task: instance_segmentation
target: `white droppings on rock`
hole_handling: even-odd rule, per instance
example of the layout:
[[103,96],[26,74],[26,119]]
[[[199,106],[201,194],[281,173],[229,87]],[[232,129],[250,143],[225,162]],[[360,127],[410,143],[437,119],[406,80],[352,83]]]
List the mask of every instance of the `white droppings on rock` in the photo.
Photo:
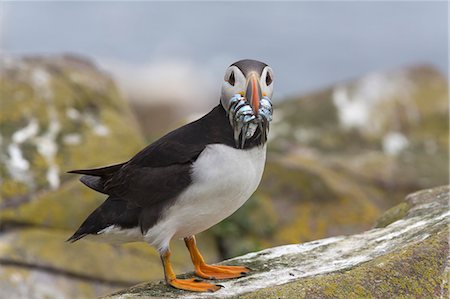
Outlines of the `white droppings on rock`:
[[48,182],[51,189],[54,190],[58,188],[60,184],[59,171],[59,167],[55,164],[51,164],[47,170],[46,177]]
[[[356,82],[354,86],[347,86],[341,85],[336,87],[333,92],[333,102],[337,109],[340,124],[345,128],[356,128],[372,132],[379,132],[382,128],[382,120],[385,115],[374,115],[375,108],[384,102],[394,99],[404,103],[409,96],[413,87],[407,73],[399,71],[385,74],[381,73],[373,73],[366,76]],[[407,114],[410,119],[415,120],[417,117],[417,109],[411,105],[409,100],[407,104],[408,109]]]
[[33,185],[33,181],[31,173],[29,171],[30,167],[30,163],[24,156],[22,151],[20,147],[21,144],[33,138],[38,133],[39,127],[38,123],[35,119],[31,119],[28,125],[12,134],[11,141],[7,148],[7,155],[2,155],[0,159],[4,161],[10,175],[14,180],[25,183],[30,187]]
[[20,59],[16,57],[10,56],[3,51],[2,55],[0,57],[0,64],[2,68],[1,71],[6,70],[15,70],[26,71],[28,68],[27,64],[21,59]]
[[51,78],[47,71],[41,68],[34,69],[31,75],[31,82],[35,91],[38,96],[46,100],[48,100],[52,98],[53,94],[52,90],[50,86]]
[[109,133],[109,128],[102,123],[99,118],[91,114],[86,114],[85,116],[84,114],[84,119],[87,125],[90,126],[94,133],[95,134],[98,136],[107,136]]
[[82,139],[80,134],[76,133],[71,133],[63,136],[62,140],[64,144],[69,145],[77,145],[81,143],[81,139]]
[[369,110],[368,103],[364,101],[358,100],[353,99],[349,96],[347,88],[343,86],[338,86],[333,92],[333,101],[338,110],[339,119],[342,125],[347,128],[358,127],[362,127],[368,122],[369,118]]
[[102,124],[97,124],[93,129],[95,134],[99,136],[107,136],[109,133],[109,128]]
[[48,160],[51,160],[56,155],[57,151],[57,145],[54,141],[54,139],[56,134],[59,130],[59,126],[56,124],[51,122],[48,130],[46,134],[38,137],[36,140],[36,143],[38,151],[42,156]]
[[23,154],[19,147],[19,145],[15,143],[11,143],[8,147],[8,157],[6,161],[6,165],[9,172],[12,178],[16,180],[21,182],[28,183],[29,181],[28,171],[30,166],[29,162],[23,156]]
[[39,128],[39,125],[36,119],[31,119],[28,125],[25,127],[15,132],[12,136],[12,142],[17,143],[15,144],[20,144],[35,136],[38,132]]
[[70,119],[75,120],[79,120],[81,117],[81,113],[76,109],[72,107],[66,109],[66,116]]
[[261,258],[265,260],[273,259],[278,258],[286,254],[296,254],[305,253],[314,249],[321,246],[325,246],[338,240],[342,239],[344,237],[339,236],[337,237],[332,237],[316,241],[300,244],[294,244],[276,247],[264,250],[257,252],[247,254],[240,257],[241,260],[253,260]]
[[59,187],[60,182],[59,175],[59,167],[55,160],[58,150],[58,145],[56,140],[59,133],[61,129],[56,110],[53,106],[48,106],[49,121],[49,125],[47,131],[42,135],[35,138],[35,143],[37,147],[38,153],[43,156],[48,166],[47,170],[46,175],[47,180],[51,189],[55,189]]
[[386,154],[391,155],[396,155],[408,147],[409,143],[409,141],[404,135],[399,132],[390,132],[384,136],[382,142],[383,150]]

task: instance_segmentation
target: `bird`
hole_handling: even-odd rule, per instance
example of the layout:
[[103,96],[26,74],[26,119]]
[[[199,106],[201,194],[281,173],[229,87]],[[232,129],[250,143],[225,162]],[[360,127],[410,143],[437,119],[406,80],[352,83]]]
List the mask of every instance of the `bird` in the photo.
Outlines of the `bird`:
[[67,241],[72,242],[85,238],[117,244],[132,242],[146,242],[157,250],[161,258],[166,283],[174,288],[196,292],[215,292],[223,286],[195,278],[178,280],[170,262],[170,241],[175,238],[184,240],[194,266],[196,276],[208,280],[237,278],[247,275],[250,269],[243,266],[210,265],[206,263],[197,247],[195,235],[208,229],[231,215],[245,203],[256,190],[261,181],[266,159],[267,137],[273,112],[272,100],[274,75],[272,68],[265,63],[250,59],[243,59],[231,64],[226,70],[221,90],[219,104],[204,116],[169,133],[147,146],[126,162],[98,168],[72,170],[67,172],[84,175],[79,180],[88,187],[109,197],[90,214]]

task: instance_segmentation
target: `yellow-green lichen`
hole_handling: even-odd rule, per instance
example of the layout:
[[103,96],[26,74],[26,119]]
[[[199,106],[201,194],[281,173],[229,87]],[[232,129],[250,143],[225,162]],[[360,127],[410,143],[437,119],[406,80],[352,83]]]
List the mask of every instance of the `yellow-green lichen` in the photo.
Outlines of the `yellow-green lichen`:
[[277,233],[272,242],[272,246],[282,244],[304,242],[336,234],[339,230],[348,233],[366,229],[372,226],[380,211],[376,204],[376,200],[379,196],[366,186],[355,183],[351,178],[331,169],[327,168],[313,160],[291,155],[280,159],[274,159],[268,163],[258,194],[268,194],[278,214],[284,217],[279,217],[274,229]]
[[442,284],[445,278],[444,270],[448,262],[447,258],[449,251],[447,239],[448,231],[446,229],[420,242],[409,245],[406,249],[383,256],[344,272],[328,274],[298,280],[292,283],[263,289],[240,297],[241,298],[349,298],[386,298],[390,297],[427,298],[446,297],[449,291],[448,285]]
[[398,204],[382,214],[378,219],[376,222],[375,227],[378,228],[386,227],[388,225],[398,220],[403,218],[409,210],[411,206],[407,202],[403,202],[399,204]]
[[[95,68],[90,62],[72,57],[41,58],[17,59],[18,67],[2,69],[0,91],[2,95],[0,102],[3,110],[0,117],[1,139],[0,152],[4,153],[0,158],[0,166],[2,181],[0,197],[5,206],[0,213],[0,222],[19,222],[44,226],[74,229],[105,197],[75,182],[78,176],[64,174],[68,170],[93,167],[126,161],[140,149],[144,144],[129,108],[111,79],[105,74]],[[29,166],[26,180],[17,179],[10,172],[8,157],[8,144],[13,143],[13,134],[33,121],[37,124],[37,132],[16,145]],[[49,146],[54,147],[54,155],[50,158],[43,153],[42,138],[48,138],[48,131],[50,122],[56,122],[57,132]],[[57,167],[60,185],[56,190],[51,190],[48,178],[48,170],[51,164]],[[65,138],[74,134],[76,142],[67,143]]]

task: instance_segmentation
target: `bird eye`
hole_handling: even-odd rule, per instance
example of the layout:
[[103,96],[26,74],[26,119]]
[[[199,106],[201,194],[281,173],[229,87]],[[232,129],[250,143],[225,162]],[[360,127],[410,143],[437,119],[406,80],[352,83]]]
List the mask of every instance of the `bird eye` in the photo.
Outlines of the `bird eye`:
[[233,87],[235,84],[235,76],[233,71],[232,71],[228,80],[229,84],[231,84]]
[[269,86],[273,81],[271,76],[268,72],[266,75],[266,85]]

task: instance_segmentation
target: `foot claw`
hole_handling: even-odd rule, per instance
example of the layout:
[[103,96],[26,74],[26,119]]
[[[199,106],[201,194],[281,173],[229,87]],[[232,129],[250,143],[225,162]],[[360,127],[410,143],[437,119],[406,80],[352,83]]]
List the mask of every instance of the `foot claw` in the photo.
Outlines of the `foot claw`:
[[[214,285],[220,289],[225,287],[224,286],[219,284]],[[213,290],[215,289],[209,289],[208,292],[214,292],[218,290],[218,289]]]

